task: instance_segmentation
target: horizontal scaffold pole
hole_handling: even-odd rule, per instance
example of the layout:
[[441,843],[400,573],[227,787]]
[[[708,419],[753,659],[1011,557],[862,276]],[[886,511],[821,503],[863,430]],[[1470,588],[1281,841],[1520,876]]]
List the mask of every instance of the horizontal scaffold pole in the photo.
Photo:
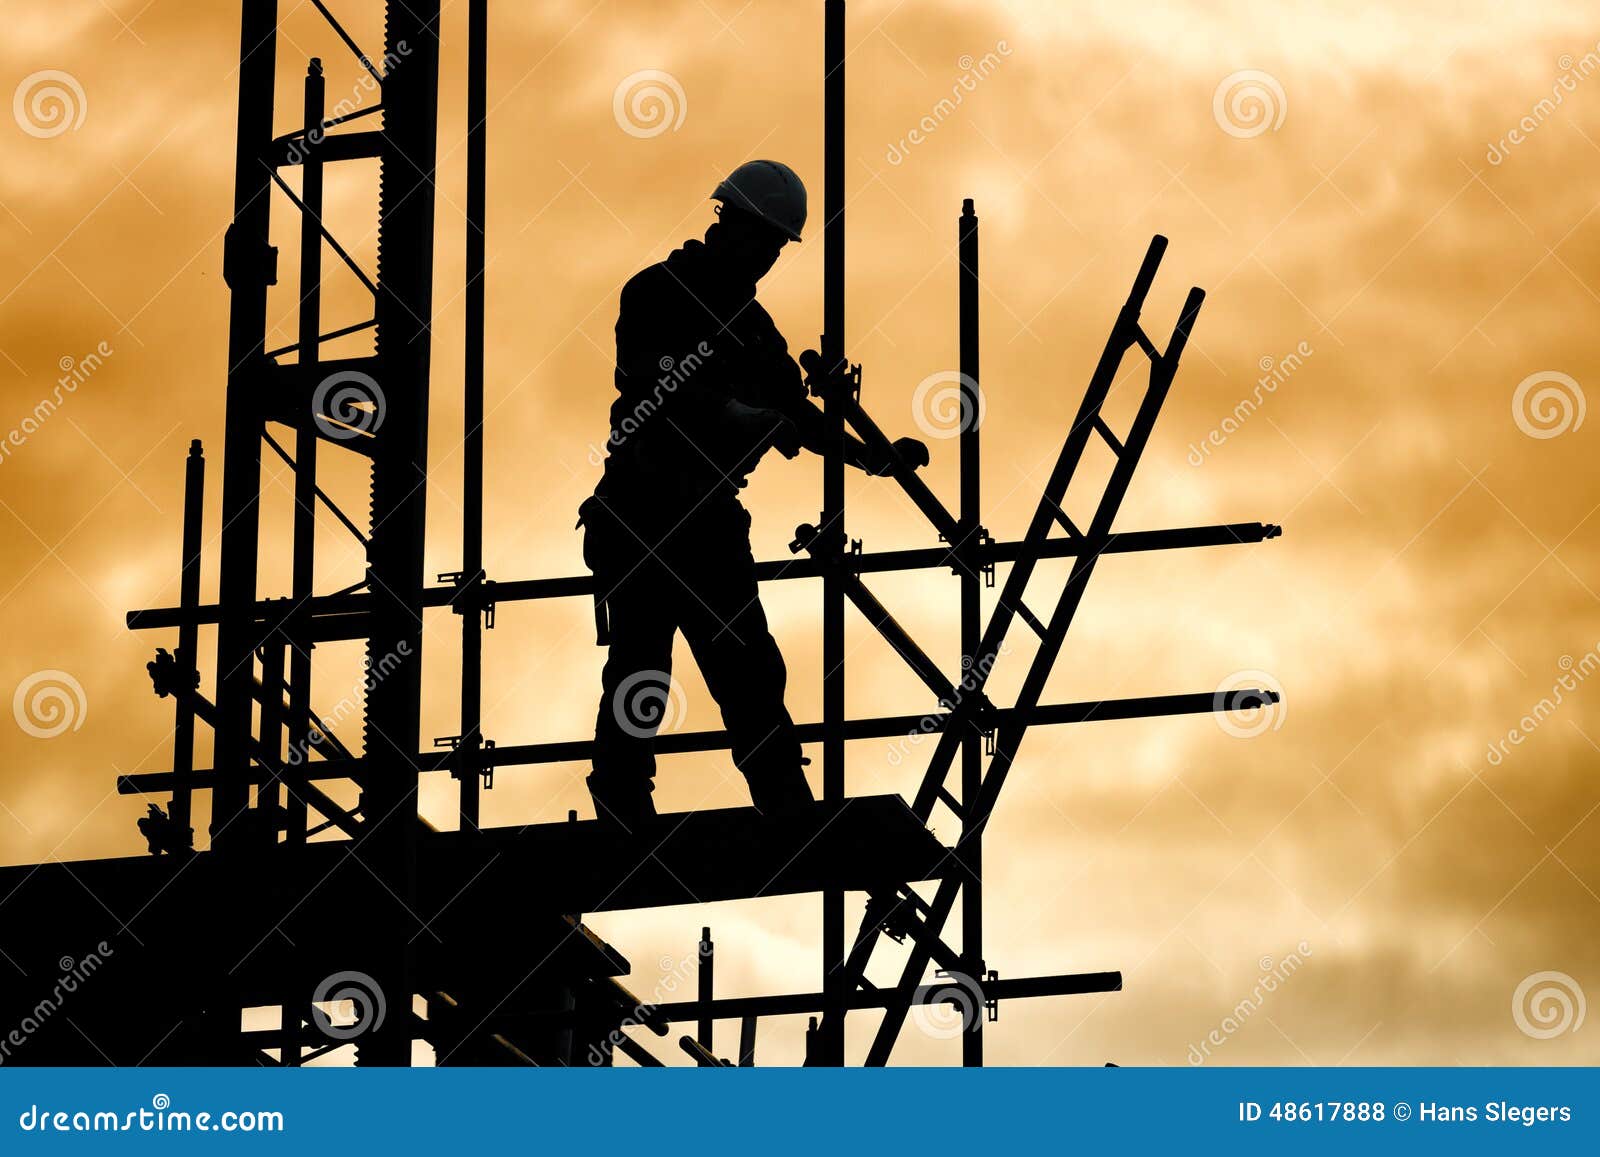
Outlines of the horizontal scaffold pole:
[[[1280,536],[1281,527],[1252,521],[1198,527],[1112,533],[1097,548],[1091,539],[1049,539],[1033,547],[1024,541],[988,542],[971,551],[980,564],[1075,557],[1091,550],[1111,554],[1255,543]],[[595,589],[592,575],[481,583],[479,588],[484,604],[591,595]],[[318,640],[365,637],[364,616],[372,601],[370,594],[325,595],[311,600],[302,610],[316,621],[335,620],[326,629],[313,631]],[[858,574],[955,566],[954,551],[949,546],[847,555],[842,562],[846,570]],[[219,620],[216,604],[203,604],[190,611],[176,606],[128,611],[129,629],[175,628],[189,622],[212,625]],[[757,577],[764,581],[820,577],[820,564],[808,557],[757,563]],[[464,589],[449,584],[424,589],[424,606],[461,605]],[[258,618],[281,613],[281,602],[261,601],[257,607]],[[351,632],[348,636],[335,633],[343,625]]]
[[[1246,710],[1280,701],[1278,693],[1263,688],[1040,705],[1026,712],[1011,708],[997,708],[991,715],[997,726],[1067,724]],[[584,761],[591,757],[592,741],[578,740],[524,745],[508,745],[480,751],[476,759],[483,768]],[[934,735],[944,730],[955,716],[939,711],[921,715],[903,715],[847,720],[844,725],[845,739],[855,740]],[[200,769],[181,777],[169,772],[134,773],[118,777],[118,791],[122,794],[156,793],[184,786],[202,789],[213,786],[213,772]],[[731,745],[727,731],[662,733],[653,740],[656,754],[668,754],[725,750]],[[302,780],[349,778],[361,774],[362,760],[308,760],[296,768]],[[448,750],[418,753],[414,765],[419,772],[451,770],[457,756]],[[796,728],[800,742],[819,742],[823,736],[822,723],[805,723]],[[253,767],[249,773],[264,778],[269,772]]]

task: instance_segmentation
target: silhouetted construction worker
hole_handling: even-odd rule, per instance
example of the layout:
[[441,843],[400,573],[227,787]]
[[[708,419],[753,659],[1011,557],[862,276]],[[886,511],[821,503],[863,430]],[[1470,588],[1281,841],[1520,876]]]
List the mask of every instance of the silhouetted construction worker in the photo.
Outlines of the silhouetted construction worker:
[[[654,815],[652,737],[669,706],[674,633],[682,630],[730,732],[733,762],[747,779],[755,806],[765,812],[812,802],[798,739],[784,701],[786,669],[761,607],[749,534],[751,521],[736,494],[769,446],[793,459],[801,448],[823,453],[824,415],[809,399],[800,370],[768,313],[755,299],[755,284],[771,269],[786,241],[799,241],[806,218],[806,190],[797,175],[782,163],[762,159],[741,165],[711,194],[721,207],[703,242],[692,240],[624,285],[616,330],[617,362],[604,476],[580,509],[585,561],[597,577],[597,621],[609,624],[610,652],[604,667],[590,787],[598,816],[628,826]],[[846,436],[846,461],[870,473],[887,475],[891,465]],[[928,464],[927,448],[907,437],[894,448],[912,468]]]

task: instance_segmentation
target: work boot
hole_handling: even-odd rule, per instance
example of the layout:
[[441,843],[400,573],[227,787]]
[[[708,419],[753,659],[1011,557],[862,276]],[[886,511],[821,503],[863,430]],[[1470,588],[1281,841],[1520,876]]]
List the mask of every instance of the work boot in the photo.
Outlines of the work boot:
[[798,811],[815,804],[815,798],[801,768],[796,767],[789,771],[776,773],[767,771],[746,777],[754,807],[764,815],[770,816]]
[[601,823],[632,832],[656,818],[651,781],[647,779],[611,779],[592,774],[585,781],[595,807],[596,817]]

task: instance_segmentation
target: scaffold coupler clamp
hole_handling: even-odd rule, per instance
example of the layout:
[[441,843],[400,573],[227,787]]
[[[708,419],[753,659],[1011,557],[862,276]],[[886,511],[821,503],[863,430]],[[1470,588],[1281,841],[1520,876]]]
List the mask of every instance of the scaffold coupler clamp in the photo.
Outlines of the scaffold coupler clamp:
[[821,355],[808,349],[800,355],[799,362],[805,374],[805,383],[812,395],[825,401],[831,396],[846,395],[859,404],[861,394],[862,378],[862,365],[842,361],[832,372],[823,366]]
[[180,696],[198,689],[200,682],[200,673],[180,650],[177,655],[162,648],[158,648],[155,659],[146,665],[152,680],[154,690],[158,697],[164,698],[170,695]]

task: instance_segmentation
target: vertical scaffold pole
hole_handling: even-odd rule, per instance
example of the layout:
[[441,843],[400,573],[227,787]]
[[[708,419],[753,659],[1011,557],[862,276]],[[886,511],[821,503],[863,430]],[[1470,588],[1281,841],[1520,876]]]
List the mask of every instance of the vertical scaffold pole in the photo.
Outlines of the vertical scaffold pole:
[[[979,230],[973,201],[966,198],[958,225],[959,281],[960,484],[959,505],[960,541],[957,552],[960,587],[960,626],[964,693],[975,684],[977,673],[973,670],[981,640],[981,565],[977,549],[980,545],[980,421],[982,406],[979,379]],[[961,801],[964,811],[959,855],[963,871],[962,950],[966,969],[975,982],[983,981],[982,819],[965,810],[976,803],[982,784],[983,759],[981,735],[970,726],[962,739]],[[978,1006],[970,1030],[963,1034],[963,1065],[975,1067],[983,1065],[983,1007]]]
[[216,788],[212,795],[211,844],[221,851],[241,832],[228,829],[248,803],[248,771],[256,633],[255,604],[258,553],[262,419],[259,366],[264,349],[267,291],[270,279],[269,196],[278,0],[242,0],[234,217],[225,240],[224,273],[231,292],[222,484],[215,746]]
[[476,830],[480,822],[480,777],[476,758],[481,746],[482,610],[476,597],[482,586],[484,482],[484,395],[485,273],[487,0],[471,0],[469,7],[468,49],[465,337],[463,472],[463,577],[460,592],[468,601],[462,609],[462,654],[460,718],[458,757],[460,825],[462,831]]
[[[292,568],[292,604],[296,609],[287,634],[291,648],[289,664],[290,703],[289,736],[291,751],[299,754],[289,760],[284,770],[291,774],[309,757],[312,663],[310,633],[296,625],[310,617],[303,614],[313,595],[316,525],[318,437],[314,416],[309,409],[299,415],[296,428]],[[298,360],[308,382],[320,361],[322,253],[321,219],[323,213],[324,165],[320,152],[321,127],[325,106],[325,81],[320,60],[311,60],[304,88],[305,153],[302,165],[302,202],[300,248],[300,308],[298,330]],[[308,817],[304,796],[293,779],[288,785],[286,841],[292,845],[305,844]]]
[[[201,441],[195,438],[191,443],[186,460],[180,591],[180,603],[188,614],[179,628],[177,650],[180,670],[196,669],[198,660],[198,622],[195,613],[200,605],[200,592],[205,462]],[[194,769],[195,715],[191,701],[185,696],[175,696],[174,745],[174,770],[180,780]],[[192,788],[186,785],[174,786],[169,814],[175,831],[181,835],[192,826]],[[192,846],[192,833],[187,839],[187,846]]]
[[[830,393],[824,400],[826,434],[823,484],[822,541],[826,550],[823,589],[823,667],[823,797],[838,801],[845,796],[845,669],[843,556],[846,543],[844,523],[844,404]],[[845,375],[845,209],[844,186],[845,105],[845,0],[827,0],[825,11],[824,150],[824,320],[821,355],[830,380],[838,381]],[[823,937],[825,1013],[813,1063],[836,1066],[844,1064],[843,995],[845,943],[844,894],[838,889],[823,893]]]

